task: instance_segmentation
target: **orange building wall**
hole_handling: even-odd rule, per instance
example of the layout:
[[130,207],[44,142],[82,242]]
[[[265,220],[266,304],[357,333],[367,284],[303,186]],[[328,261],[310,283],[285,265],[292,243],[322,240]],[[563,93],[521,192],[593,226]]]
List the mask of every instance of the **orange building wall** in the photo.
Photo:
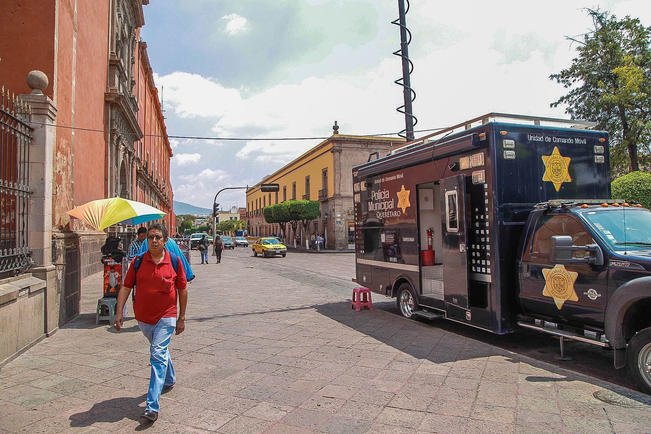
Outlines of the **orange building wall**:
[[[2,0],[0,8],[0,17],[2,24],[0,28],[0,84],[17,94],[29,93],[30,89],[26,83],[26,76],[29,71],[37,69],[45,72],[49,79],[50,84],[44,93],[53,99],[54,43],[55,21],[55,6],[53,1],[44,2],[37,0]],[[33,29],[40,29],[36,33]]]
[[[73,126],[73,111],[71,110],[73,97],[72,89],[73,73],[73,46],[75,18],[74,0],[60,0],[59,4],[57,30],[58,42],[56,49],[56,60],[55,64],[56,70],[56,89],[54,97],[55,103],[58,109],[57,116],[57,125],[62,126]],[[73,160],[72,144],[74,132],[68,128],[57,128],[56,144],[54,159],[54,177],[53,196],[57,198],[53,203],[53,225],[58,226],[66,226],[71,220],[64,212],[74,207],[73,190],[73,174],[72,170]]]
[[104,103],[104,93],[106,85],[106,73],[108,66],[109,1],[77,1],[78,16],[84,19],[77,22],[75,72],[76,80],[74,104],[74,126],[102,131],[103,132],[76,130],[74,138],[74,198],[75,204],[80,204],[96,199],[104,198],[106,190],[103,180],[107,178],[105,159],[106,143],[104,128],[108,121]]
[[106,87],[108,22],[109,11],[108,2],[92,2],[76,0],[60,0],[58,15],[58,40],[56,66],[57,74],[57,85],[55,99],[58,108],[57,125],[76,128],[58,128],[55,156],[55,186],[57,198],[54,204],[53,215],[54,225],[66,226],[71,219],[64,213],[75,206],[106,195],[105,174],[105,137],[103,132],[82,131],[86,129],[104,131],[105,120],[104,93]]

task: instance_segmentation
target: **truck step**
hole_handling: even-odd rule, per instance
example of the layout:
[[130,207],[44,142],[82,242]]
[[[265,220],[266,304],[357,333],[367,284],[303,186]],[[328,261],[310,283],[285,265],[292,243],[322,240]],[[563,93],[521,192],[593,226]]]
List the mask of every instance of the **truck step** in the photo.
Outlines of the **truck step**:
[[517,324],[522,327],[557,336],[562,337],[569,339],[583,342],[607,348],[610,346],[608,343],[589,338],[587,337],[570,331],[557,329],[553,328],[549,328],[522,321],[519,321]]
[[444,318],[444,314],[442,313],[434,312],[426,310],[422,309],[424,310],[418,310],[414,312],[414,315],[430,320],[441,319],[439,318]]

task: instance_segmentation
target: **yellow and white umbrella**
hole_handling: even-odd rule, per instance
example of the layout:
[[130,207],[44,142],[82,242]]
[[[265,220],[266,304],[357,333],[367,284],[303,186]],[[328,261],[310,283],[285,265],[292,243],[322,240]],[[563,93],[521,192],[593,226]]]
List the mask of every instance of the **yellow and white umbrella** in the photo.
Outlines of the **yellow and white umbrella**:
[[135,225],[162,218],[166,213],[149,205],[139,202],[116,197],[116,198],[94,200],[66,212],[71,216],[80,219],[96,230],[100,231],[114,224],[121,223]]

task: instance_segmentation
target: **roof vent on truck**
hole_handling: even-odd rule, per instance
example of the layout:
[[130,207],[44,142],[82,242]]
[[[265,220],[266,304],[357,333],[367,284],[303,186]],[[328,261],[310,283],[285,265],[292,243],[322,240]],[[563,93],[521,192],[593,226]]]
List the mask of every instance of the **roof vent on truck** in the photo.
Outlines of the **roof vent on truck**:
[[596,123],[584,120],[554,118],[493,112],[486,114],[452,126],[438,130],[417,140],[406,143],[406,144],[391,151],[389,155],[393,155],[415,146],[439,141],[444,137],[454,133],[470,129],[493,122],[515,123],[525,125],[560,127],[585,130],[594,128]]

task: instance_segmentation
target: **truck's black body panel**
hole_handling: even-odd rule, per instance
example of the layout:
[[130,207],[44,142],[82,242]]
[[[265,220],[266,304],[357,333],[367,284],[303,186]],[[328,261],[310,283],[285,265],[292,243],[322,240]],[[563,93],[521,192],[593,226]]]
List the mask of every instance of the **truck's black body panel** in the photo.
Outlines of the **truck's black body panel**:
[[[420,304],[445,311],[450,318],[498,333],[506,333],[511,329],[520,310],[517,300],[518,274],[516,262],[522,232],[530,212],[536,203],[554,199],[610,197],[610,189],[607,133],[594,131],[510,124],[493,122],[440,139],[436,142],[417,145],[395,154],[353,168],[357,243],[356,248],[357,280],[374,291],[392,295],[401,279],[409,280],[418,294]],[[461,186],[458,229],[464,233],[465,240],[457,233],[451,236],[445,223],[450,216],[445,208],[445,187],[455,183]],[[420,252],[425,249],[423,215],[433,221],[438,214],[442,219],[437,225],[429,223],[437,236],[436,265],[423,267]],[[429,208],[438,194],[439,204]]]

